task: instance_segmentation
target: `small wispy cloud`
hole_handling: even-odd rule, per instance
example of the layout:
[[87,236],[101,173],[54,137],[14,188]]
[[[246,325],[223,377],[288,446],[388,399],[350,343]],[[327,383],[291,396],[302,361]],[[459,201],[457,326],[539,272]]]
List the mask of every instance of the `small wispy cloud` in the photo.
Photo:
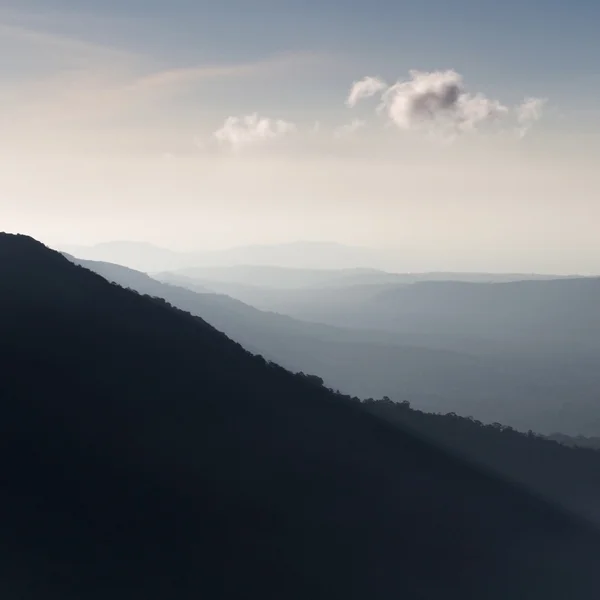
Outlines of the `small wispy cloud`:
[[224,145],[237,152],[250,146],[261,144],[294,134],[298,129],[295,124],[281,119],[273,119],[260,116],[256,113],[242,117],[236,117],[234,116],[227,118],[222,127],[214,133],[214,137],[220,145]]
[[347,106],[354,107],[360,100],[374,96],[383,91],[389,86],[381,79],[377,77],[372,77],[368,76],[359,81],[355,81],[352,86],[346,101]]
[[520,137],[524,137],[533,125],[536,122],[542,118],[544,108],[547,103],[547,99],[543,98],[538,98],[530,97],[525,99],[525,101],[516,108],[516,111],[518,126],[517,132]]

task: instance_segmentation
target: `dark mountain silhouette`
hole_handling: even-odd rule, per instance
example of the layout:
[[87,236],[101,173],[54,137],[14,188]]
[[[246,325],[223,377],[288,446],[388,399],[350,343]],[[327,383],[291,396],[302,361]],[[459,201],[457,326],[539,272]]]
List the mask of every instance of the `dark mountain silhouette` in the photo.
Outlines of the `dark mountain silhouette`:
[[24,599],[179,598],[400,598],[423,599],[589,598],[600,583],[598,534],[581,521],[367,413],[362,405],[323,389],[314,378],[292,373],[249,353],[204,322],[157,300],[119,288],[27,237],[1,235],[0,240],[0,343],[2,416],[0,510],[2,521],[0,576],[3,597]]

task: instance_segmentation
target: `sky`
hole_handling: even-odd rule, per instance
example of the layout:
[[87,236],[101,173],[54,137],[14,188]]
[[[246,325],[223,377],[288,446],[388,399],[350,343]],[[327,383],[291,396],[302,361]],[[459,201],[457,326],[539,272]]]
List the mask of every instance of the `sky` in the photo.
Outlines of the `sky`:
[[363,245],[408,253],[416,269],[600,273],[600,170],[596,167],[600,152],[600,40],[596,34],[600,5],[595,1],[431,0],[373,0],[369,2],[250,0],[0,0],[0,229],[28,233],[52,245],[97,243],[112,240],[139,240],[181,250],[308,240]]

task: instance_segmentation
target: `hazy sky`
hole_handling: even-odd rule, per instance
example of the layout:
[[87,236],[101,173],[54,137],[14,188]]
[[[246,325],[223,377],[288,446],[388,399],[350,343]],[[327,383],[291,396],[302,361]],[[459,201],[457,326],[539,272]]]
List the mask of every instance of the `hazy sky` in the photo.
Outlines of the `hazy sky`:
[[313,240],[396,247],[415,256],[415,268],[600,272],[600,105],[599,41],[600,3],[591,1],[373,0],[369,2],[257,0],[0,0],[0,229],[26,232],[52,244],[91,243],[115,239],[143,240],[176,248],[217,248],[254,243]]

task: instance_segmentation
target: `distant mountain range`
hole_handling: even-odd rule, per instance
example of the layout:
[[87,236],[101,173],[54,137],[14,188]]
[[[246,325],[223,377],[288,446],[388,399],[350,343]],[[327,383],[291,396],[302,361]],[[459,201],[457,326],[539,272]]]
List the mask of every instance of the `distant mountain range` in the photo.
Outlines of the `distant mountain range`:
[[[90,246],[60,246],[61,250],[83,259],[114,263],[149,273],[184,270],[179,274],[200,277],[205,275],[223,280],[240,282],[239,278],[244,276],[249,284],[252,277],[270,281],[275,288],[278,277],[285,288],[293,280],[293,286],[304,285],[309,281],[322,284],[328,277],[333,281],[339,278],[345,278],[357,284],[387,282],[402,273],[399,280],[409,282],[420,280],[503,281],[558,278],[559,275],[471,273],[450,273],[438,272],[419,274],[410,273],[414,258],[399,250],[385,250],[327,242],[295,242],[282,244],[245,246],[210,252],[178,252],[142,242],[116,241]],[[298,270],[295,274],[285,274],[281,269]],[[230,274],[226,267],[236,267]],[[211,268],[205,274],[201,271],[206,268]]]
[[[260,310],[226,295],[212,293],[207,286],[184,279],[173,284],[162,283],[144,274],[114,264],[80,260],[70,257],[73,261],[122,286],[166,300],[175,306],[203,318],[246,348],[295,371],[310,372],[322,377],[328,386],[364,398],[387,395],[397,400],[409,399],[416,407],[429,411],[454,412],[489,422],[498,421],[525,431],[529,429],[544,433],[600,434],[600,412],[591,408],[600,389],[600,376],[593,360],[599,353],[585,354],[575,361],[570,355],[580,340],[563,328],[564,347],[536,342],[513,313],[522,305],[525,316],[534,310],[542,320],[550,309],[542,303],[529,308],[519,286],[505,288],[503,284],[475,284],[472,293],[454,298],[464,284],[449,284],[448,295],[430,296],[427,284],[383,285],[272,290],[255,286],[255,293],[278,299],[278,313]],[[305,321],[281,313],[291,312],[299,297],[315,312],[315,316],[329,315],[330,324]],[[487,328],[483,310],[497,306],[508,311],[503,321],[491,314]],[[578,314],[581,319],[594,314],[594,285],[590,279],[588,309]],[[408,292],[408,299],[399,303],[383,301],[395,290]],[[573,300],[587,296],[574,279],[565,289],[572,289]],[[477,311],[479,285],[493,295],[482,300]],[[545,335],[559,337],[560,324],[556,323]],[[495,302],[494,292],[508,294],[507,299]],[[553,296],[540,289],[541,298],[551,303]],[[412,317],[397,321],[403,310]]]
[[[26,600],[176,599],[314,598],[438,600],[504,600],[508,598],[581,599],[593,597],[599,585],[600,537],[594,527],[551,503],[417,435],[398,418],[380,416],[354,399],[330,392],[315,377],[291,373],[264,358],[253,356],[201,319],[171,307],[167,302],[123,289],[24,236],[0,235],[0,396],[2,403],[0,514],[0,590],[2,597]],[[550,443],[561,452],[578,452]]]
[[[455,341],[461,338],[479,340],[483,344],[530,347],[545,343],[544,352],[559,351],[565,342],[570,351],[600,350],[600,317],[597,308],[600,301],[600,277],[533,278],[520,280],[519,276],[505,275],[486,280],[484,275],[447,274],[441,277],[435,274],[403,275],[389,274],[387,282],[356,283],[356,278],[373,275],[356,274],[349,280],[338,273],[336,277],[327,276],[318,284],[314,278],[308,285],[300,285],[299,275],[286,273],[286,279],[297,280],[294,286],[283,284],[278,287],[260,284],[270,279],[256,277],[253,284],[248,268],[212,269],[214,276],[210,279],[211,269],[200,269],[155,274],[159,280],[193,289],[202,289],[227,294],[260,309],[289,315],[302,320],[348,328],[379,330],[399,333],[405,336],[426,336],[437,345],[444,348],[446,339]],[[194,272],[200,273],[202,277],[193,277]]]
[[204,280],[213,284],[231,284],[254,287],[265,287],[273,289],[334,288],[346,288],[352,286],[409,284],[426,281],[452,281],[494,283],[528,280],[570,279],[574,276],[558,276],[531,274],[505,274],[441,272],[417,273],[392,273],[376,269],[358,268],[334,269],[306,269],[259,265],[236,265],[224,267],[194,267],[156,274],[161,279],[183,277],[199,280]]
[[383,251],[334,243],[318,242],[298,242],[275,245],[264,245],[246,246],[211,252],[177,252],[145,243],[122,241],[118,241],[89,246],[62,246],[61,250],[84,259],[109,262],[148,272],[153,272],[198,267],[217,267],[241,265],[265,265],[289,268],[330,269],[345,269],[381,267],[390,264],[399,258]]

